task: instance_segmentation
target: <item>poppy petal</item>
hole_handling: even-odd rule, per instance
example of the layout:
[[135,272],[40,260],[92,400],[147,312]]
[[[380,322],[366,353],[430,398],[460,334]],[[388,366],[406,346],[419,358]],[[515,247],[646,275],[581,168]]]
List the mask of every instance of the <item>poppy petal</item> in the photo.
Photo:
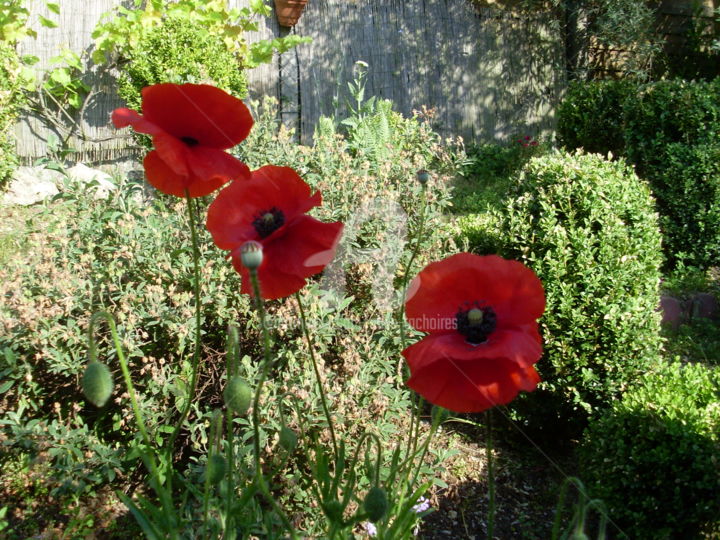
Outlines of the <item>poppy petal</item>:
[[[264,257],[263,263],[258,269],[258,278],[261,297],[268,300],[283,298],[291,295],[303,288],[306,283],[306,279],[300,276],[291,274],[286,274],[280,271]],[[241,293],[248,294],[254,296],[251,282],[249,272],[243,265],[239,257],[232,257],[233,267],[241,274]]]
[[432,403],[456,412],[480,412],[501,404],[509,403],[521,390],[528,391],[534,390],[540,379],[533,367],[518,368],[515,363],[506,359],[486,359],[474,363],[459,362],[451,358],[439,358],[422,369],[414,371],[406,384]]
[[215,176],[209,179],[200,178],[192,175],[179,175],[162,159],[157,151],[152,151],[148,153],[143,162],[146,176],[148,182],[161,192],[180,197],[185,197],[187,189],[190,197],[198,197],[207,195],[218,189],[224,184],[229,181],[229,177]]
[[242,162],[233,156],[223,151],[212,148],[199,147],[188,148],[187,155],[187,163],[191,171],[197,176],[203,178],[209,178],[216,175],[223,176],[233,180],[241,178],[250,179],[250,169]]
[[[244,242],[253,239],[258,239],[258,235],[252,224],[259,214],[275,208],[281,211],[286,224],[292,223],[297,216],[320,204],[321,198],[319,193],[312,195],[310,188],[291,168],[268,165],[251,172],[250,180],[232,183],[220,192],[209,208],[206,225],[218,247],[233,250]],[[284,228],[280,228],[276,235],[268,237],[268,241],[272,240],[278,235],[284,234]]]
[[138,113],[136,111],[125,108],[118,108],[113,111],[111,115],[112,122],[116,128],[120,129],[131,125],[136,132],[152,135],[156,135],[162,133],[163,129],[144,118]]
[[537,329],[537,323],[532,323],[522,327],[515,328],[508,330],[497,330],[491,334],[486,342],[476,345],[469,344],[459,332],[434,333],[427,336],[418,342],[406,348],[402,353],[408,361],[411,369],[422,369],[440,357],[447,357],[463,363],[488,359],[503,358],[515,363],[519,367],[527,367],[538,361],[542,354],[541,338]]
[[218,88],[207,85],[165,83],[147,87],[142,90],[142,110],[146,119],[178,139],[193,139],[198,145],[221,149],[227,149],[236,145],[247,137],[253,124],[252,116],[243,102]]
[[190,172],[187,164],[189,155],[188,148],[186,145],[174,137],[165,133],[161,133],[153,137],[153,145],[158,155],[175,174],[183,176],[188,176]]
[[289,224],[282,235],[263,243],[268,260],[278,265],[278,269],[287,274],[297,275],[304,278],[319,273],[334,257],[336,247],[340,239],[343,227],[343,223],[325,223],[306,215],[302,215]]
[[321,204],[322,200],[320,193],[311,194],[311,189],[293,168],[270,165],[266,165],[252,172],[252,180],[257,182],[256,186],[263,190],[263,197],[270,204],[284,212],[287,221],[298,214],[302,214]]
[[431,263],[420,272],[409,286],[406,303],[406,314],[411,325],[419,331],[433,333],[432,325],[439,326],[438,321],[452,322],[461,308],[474,302],[492,307],[496,314],[498,327],[526,324],[540,317],[545,309],[544,293],[541,282],[533,272],[521,263],[504,259],[494,255],[482,256],[466,253],[460,253],[438,262]]

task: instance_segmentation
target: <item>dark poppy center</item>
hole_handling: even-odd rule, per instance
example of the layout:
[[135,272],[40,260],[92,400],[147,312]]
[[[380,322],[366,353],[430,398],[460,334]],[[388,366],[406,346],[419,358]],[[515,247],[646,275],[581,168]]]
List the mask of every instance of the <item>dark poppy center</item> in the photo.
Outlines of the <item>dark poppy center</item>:
[[495,330],[497,319],[495,312],[491,307],[483,307],[477,302],[469,306],[463,306],[456,314],[456,318],[457,330],[465,337],[467,342],[474,345],[480,344],[487,340],[488,336]]
[[252,223],[260,238],[264,238],[268,236],[283,225],[285,221],[285,218],[283,212],[275,207],[259,213]]
[[187,136],[185,137],[181,137],[180,140],[184,142],[187,146],[192,147],[196,146],[200,143],[199,142],[198,140],[192,137]]

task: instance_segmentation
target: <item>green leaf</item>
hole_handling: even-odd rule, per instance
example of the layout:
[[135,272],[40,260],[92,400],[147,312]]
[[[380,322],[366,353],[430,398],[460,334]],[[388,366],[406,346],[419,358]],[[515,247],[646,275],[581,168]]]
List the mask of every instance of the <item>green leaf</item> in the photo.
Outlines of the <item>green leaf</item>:
[[42,26],[44,26],[48,28],[55,28],[59,25],[57,23],[40,15],[39,16],[40,22]]
[[70,85],[72,81],[72,79],[67,69],[65,68],[58,68],[60,69],[53,70],[50,75],[50,80],[55,82],[61,86],[66,87]]
[[46,5],[49,10],[56,14],[59,14],[60,12],[60,8],[58,4],[54,3],[49,3],[49,1]]
[[13,386],[15,381],[11,380],[8,380],[0,386],[0,394],[4,394],[6,392]]

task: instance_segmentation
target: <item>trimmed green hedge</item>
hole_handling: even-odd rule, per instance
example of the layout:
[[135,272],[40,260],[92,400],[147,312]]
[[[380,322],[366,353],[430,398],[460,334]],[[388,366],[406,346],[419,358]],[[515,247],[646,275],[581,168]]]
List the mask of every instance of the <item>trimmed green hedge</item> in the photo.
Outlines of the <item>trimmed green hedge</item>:
[[625,81],[607,81],[579,83],[572,86],[558,112],[558,140],[568,148],[582,147],[600,152],[624,155],[642,177],[649,181],[661,215],[665,256],[671,266],[681,262],[704,268],[718,264],[720,251],[720,170],[717,157],[720,147],[720,78],[707,82],[692,82],[681,80],[660,81],[641,86]]
[[547,310],[541,321],[545,352],[538,366],[545,390],[572,407],[571,414],[576,418],[610,405],[627,385],[638,378],[651,363],[657,360],[661,343],[658,307],[661,255],[659,230],[649,189],[623,161],[611,161],[594,154],[556,152],[530,161],[520,175],[518,194],[510,198],[507,214],[500,228],[504,255],[521,260],[534,270],[543,282],[547,298]]
[[624,101],[622,122],[624,126],[626,154],[630,162],[635,164],[639,174],[645,175],[652,167],[663,167],[662,157],[666,146],[673,143],[681,143],[689,146],[717,142],[720,137],[720,78],[709,82],[693,82],[681,80],[661,81],[640,87],[638,92]]
[[651,180],[659,211],[667,256],[671,263],[681,262],[700,267],[720,264],[720,142],[711,144],[686,145],[681,143],[671,143],[664,147],[657,158],[658,164],[649,169],[647,175]]
[[557,139],[559,144],[569,150],[583,148],[586,152],[606,155],[610,152],[617,157],[625,154],[623,107],[627,98],[636,94],[637,84],[627,80],[607,80],[590,82],[576,81],[570,84],[565,98],[558,108]]
[[720,370],[699,365],[675,364],[661,366],[654,372],[646,374],[642,384],[629,390],[604,416],[592,422],[585,434],[581,452],[581,468],[584,479],[588,482],[591,496],[600,498],[608,505],[611,517],[630,538],[645,539],[672,538],[699,538],[701,529],[718,528],[718,510],[720,506],[720,469],[717,462],[720,451]]

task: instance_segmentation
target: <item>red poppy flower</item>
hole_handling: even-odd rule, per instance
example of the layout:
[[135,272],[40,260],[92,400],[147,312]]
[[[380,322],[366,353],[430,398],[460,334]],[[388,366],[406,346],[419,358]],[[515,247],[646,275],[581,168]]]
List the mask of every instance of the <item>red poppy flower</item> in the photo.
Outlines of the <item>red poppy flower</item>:
[[292,168],[267,165],[251,173],[250,180],[232,183],[220,192],[208,209],[207,226],[216,245],[221,249],[230,250],[234,267],[242,276],[241,292],[252,294],[252,289],[247,269],[241,264],[240,249],[245,242],[253,240],[263,244],[263,260],[257,271],[260,284],[261,296],[266,299],[275,299],[287,296],[301,289],[306,283],[306,278],[319,273],[331,261],[343,227],[342,223],[324,223],[305,214],[310,209],[321,204],[321,196],[319,192],[312,194],[310,188]]
[[116,109],[112,114],[112,120],[116,128],[132,126],[136,132],[151,135],[155,149],[146,156],[144,163],[147,178],[152,185],[164,193],[184,197],[186,189],[194,197],[207,195],[232,179],[249,176],[249,170],[246,165],[224,151],[236,145],[247,137],[253,124],[252,116],[242,101],[213,86],[205,85],[164,83],[147,87],[142,90],[142,115],[127,108]]
[[511,401],[520,390],[533,391],[540,379],[533,366],[541,356],[542,350],[537,321],[545,309],[545,299],[542,284],[536,275],[520,262],[507,260],[495,255],[483,256],[461,253],[427,266],[411,283],[406,304],[407,320],[413,327],[430,335],[402,351],[412,373],[407,385],[432,403],[456,412],[479,412]]

